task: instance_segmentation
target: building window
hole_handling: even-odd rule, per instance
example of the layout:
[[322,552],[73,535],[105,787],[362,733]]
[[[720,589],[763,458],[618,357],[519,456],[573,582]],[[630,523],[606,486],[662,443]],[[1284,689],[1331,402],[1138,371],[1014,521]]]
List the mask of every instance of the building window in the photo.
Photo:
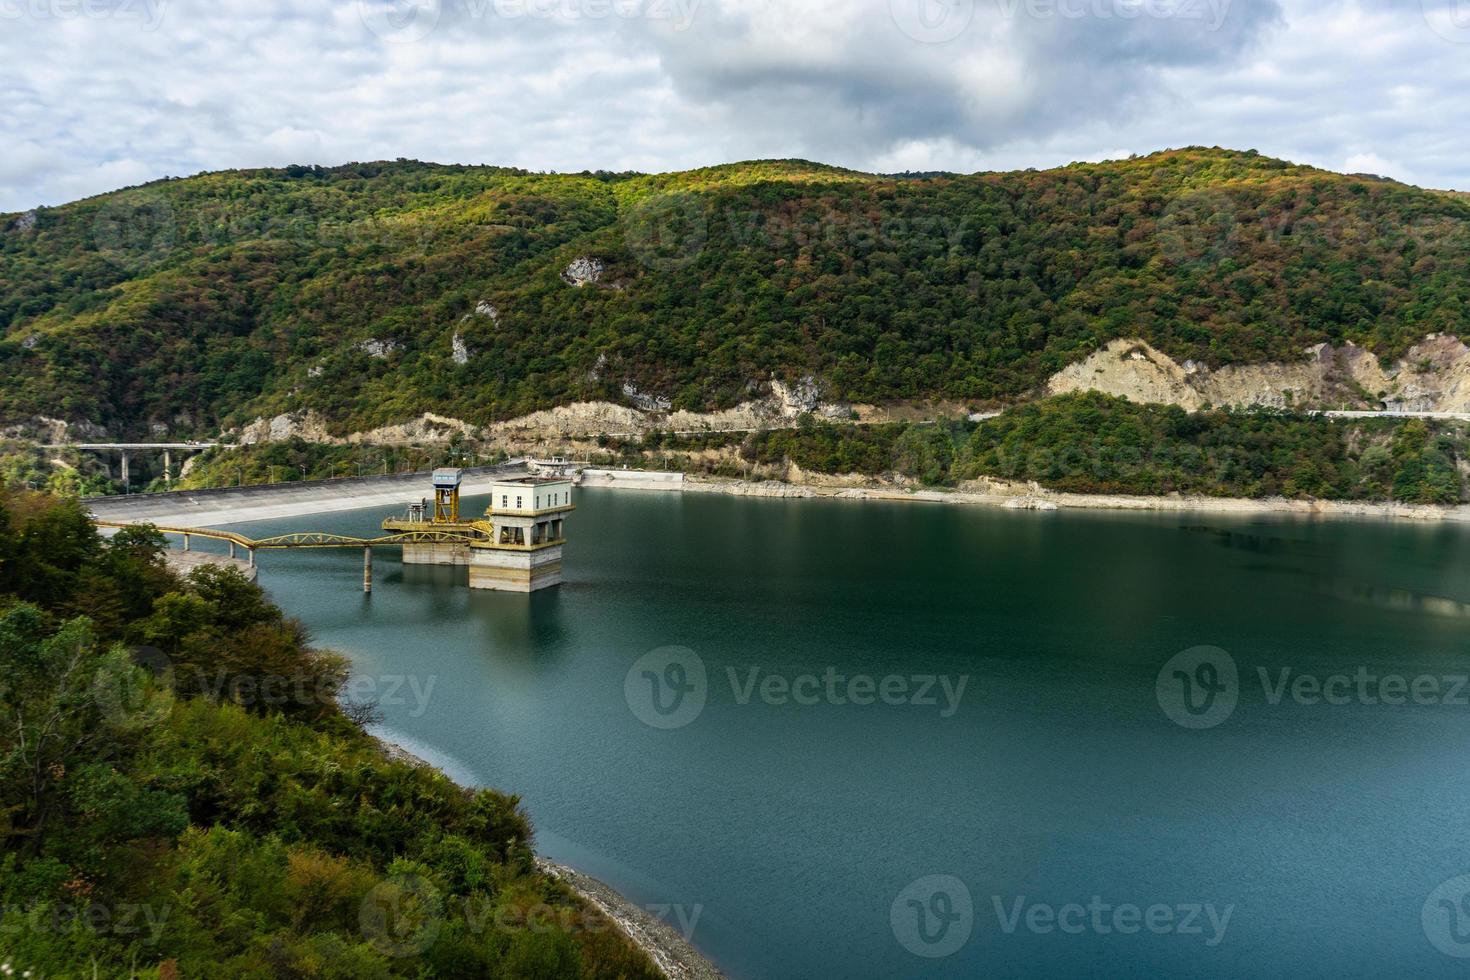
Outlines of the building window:
[[502,497],[502,507],[508,507],[508,496],[504,495]]
[[518,510],[523,509],[523,498],[518,495],[516,507]]

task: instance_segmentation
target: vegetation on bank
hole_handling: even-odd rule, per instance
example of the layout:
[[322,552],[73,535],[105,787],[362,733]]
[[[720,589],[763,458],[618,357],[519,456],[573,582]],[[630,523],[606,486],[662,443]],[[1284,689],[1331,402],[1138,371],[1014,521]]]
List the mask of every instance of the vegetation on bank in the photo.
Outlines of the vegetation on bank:
[[652,436],[640,442],[603,440],[612,461],[670,465],[721,477],[786,476],[790,467],[825,475],[895,476],[938,488],[986,478],[1033,482],[1050,489],[1080,493],[1155,495],[1178,493],[1250,498],[1285,497],[1454,505],[1466,499],[1466,477],[1470,470],[1470,426],[1419,420],[1340,420],[1283,411],[1209,411],[1190,414],[1174,407],[1137,404],[1093,392],[1028,403],[989,420],[860,426],[806,419],[795,428],[740,435]]
[[[1321,499],[1455,505],[1466,498],[1466,478],[1470,473],[1470,425],[1404,419],[1346,420],[1275,410],[1185,412],[1173,407],[1137,404],[1097,393],[1063,396],[1021,406],[988,420],[862,425],[803,417],[794,427],[749,433],[677,434],[654,430],[640,437],[598,437],[594,446],[569,444],[556,450],[599,466],[676,469],[704,477],[795,480],[801,473],[903,480],[934,487],[953,487],[982,477],[1034,483],[1051,489],[1081,493],[1154,495],[1182,493],[1224,497]],[[217,447],[199,455],[174,489],[196,489],[421,472],[441,466],[493,465],[509,458],[507,448],[458,440],[446,445],[397,447],[317,444],[297,439],[246,447]],[[11,489],[40,486],[108,493],[121,489],[84,456],[65,466],[46,469],[39,450],[0,451],[0,475]],[[155,477],[146,490],[164,490],[164,480]]]
[[205,567],[180,580],[163,566],[157,532],[138,528],[102,541],[75,500],[27,493],[0,494],[0,727],[0,959],[14,977],[369,977],[652,978],[660,974],[610,924],[533,866],[531,827],[516,798],[491,791],[467,792],[432,770],[389,761],[348,715],[364,716],[371,707],[339,708],[344,662],[311,648],[305,633],[235,571]]
[[121,492],[121,487],[107,467],[91,454],[70,450],[46,450],[35,444],[17,440],[0,440],[0,487],[16,490],[29,489],[60,495],[100,496]]
[[[598,173],[565,175],[405,162],[224,172],[156,183],[22,216],[0,216],[0,423],[46,415],[103,424],[115,435],[147,435],[155,425],[187,437],[287,411],[317,410],[343,433],[403,421],[431,410],[479,424],[574,400],[628,401],[625,385],[681,408],[720,408],[748,399],[769,378],[815,377],[827,399],[883,403],[916,398],[1009,402],[1112,338],[1141,337],[1172,356],[1215,364],[1296,358],[1311,344],[1353,340],[1390,359],[1430,332],[1457,332],[1470,314],[1470,198],[1288,164],[1249,152],[1191,149],[1055,170],[910,179],[859,174],[795,161],[771,161],[657,176]],[[603,264],[599,281],[571,286],[562,273],[582,256]]]

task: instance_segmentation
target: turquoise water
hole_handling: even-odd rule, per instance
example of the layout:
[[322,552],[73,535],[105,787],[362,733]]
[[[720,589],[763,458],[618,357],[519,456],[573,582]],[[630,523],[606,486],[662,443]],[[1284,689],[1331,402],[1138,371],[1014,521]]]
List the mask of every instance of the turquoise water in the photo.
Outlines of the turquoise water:
[[[1470,670],[1470,537],[1462,529],[1401,524],[1093,514],[1038,514],[880,503],[759,500],[586,491],[569,526],[565,587],[529,598],[468,592],[464,570],[411,568],[380,558],[375,595],[363,597],[358,553],[263,554],[261,583],[326,646],[350,654],[360,683],[382,699],[383,731],[466,781],[521,793],[543,850],[662,910],[733,977],[1090,976],[1454,976],[1470,965],[1437,949],[1470,953],[1470,886],[1440,885],[1470,871],[1470,711],[1453,678]],[[1438,698],[1390,706],[1353,692],[1341,704],[1311,703],[1310,684],[1359,670],[1439,685]],[[383,513],[368,511],[239,526],[247,534],[306,528],[372,534]],[[1202,645],[1221,649],[1170,666],[1171,657]],[[826,689],[828,671],[860,686]],[[1182,678],[1196,686],[1181,715]],[[1287,693],[1270,703],[1285,667]]]

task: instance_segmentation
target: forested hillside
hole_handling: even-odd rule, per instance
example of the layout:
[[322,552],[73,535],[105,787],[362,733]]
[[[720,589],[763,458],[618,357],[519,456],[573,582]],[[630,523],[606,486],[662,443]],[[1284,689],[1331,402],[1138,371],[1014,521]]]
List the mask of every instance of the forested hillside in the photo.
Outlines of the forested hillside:
[[1462,333],[1470,310],[1470,199],[1365,177],[1342,176],[1241,152],[1194,149],[1041,172],[889,179],[793,161],[751,163],[662,176],[598,173],[559,175],[409,162],[229,172],[155,183],[56,208],[0,217],[0,424],[43,415],[102,425],[116,435],[145,434],[155,425],[189,436],[285,411],[318,410],[339,433],[401,421],[432,411],[480,424],[571,401],[647,398],[689,410],[727,407],[752,397],[768,379],[815,376],[825,399],[881,403],[921,397],[979,402],[1015,399],[1113,337],[1141,337],[1177,359],[1219,364],[1294,358],[1313,343],[1353,340],[1391,358],[1430,332]]
[[0,822],[0,973],[7,977],[262,978],[484,977],[649,980],[663,975],[611,922],[535,867],[532,829],[515,796],[462,789],[434,770],[394,761],[358,725],[369,704],[339,706],[347,671],[343,659],[312,649],[304,631],[235,570],[206,565],[180,580],[164,566],[162,535],[143,525],[102,540],[76,499],[0,492]]

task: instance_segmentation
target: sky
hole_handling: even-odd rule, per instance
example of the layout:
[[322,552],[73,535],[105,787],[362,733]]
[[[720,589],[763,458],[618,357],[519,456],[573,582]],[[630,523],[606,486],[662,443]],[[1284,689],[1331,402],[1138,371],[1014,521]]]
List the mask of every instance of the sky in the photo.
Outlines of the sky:
[[186,0],[0,0],[0,213],[59,203],[154,179],[229,168],[404,158],[564,171],[591,169],[666,171],[748,159],[798,157],[875,172],[1039,168],[1196,144],[1247,149],[1340,171],[1376,173],[1424,186],[1470,190],[1470,0]]

